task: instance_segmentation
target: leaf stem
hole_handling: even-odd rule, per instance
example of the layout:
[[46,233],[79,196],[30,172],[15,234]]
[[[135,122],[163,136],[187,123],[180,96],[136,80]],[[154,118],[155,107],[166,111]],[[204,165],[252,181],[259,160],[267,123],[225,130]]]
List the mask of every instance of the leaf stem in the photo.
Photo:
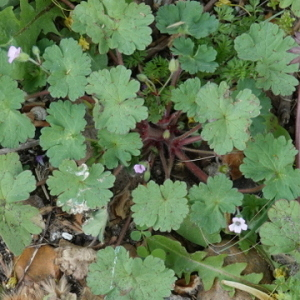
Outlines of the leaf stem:
[[262,190],[265,186],[266,185],[262,184],[261,185],[249,188],[241,189],[237,190],[240,192],[246,194],[256,193]]
[[70,1],[66,0],[59,0],[62,2],[72,9],[76,8],[75,7],[75,5],[73,5]]
[[204,155],[217,156],[214,151],[204,150],[194,149],[186,147],[182,147],[180,148],[184,151],[186,151],[199,154],[200,155]]
[[51,93],[47,90],[43,90],[45,91],[42,91],[29,95],[28,94],[25,98],[25,100],[28,100],[32,98],[35,98],[50,94]]
[[189,159],[180,149],[176,148],[173,149],[175,155],[182,161],[184,161],[184,163],[191,172],[201,181],[206,183],[208,176],[208,175],[201,170],[196,164],[189,160]]
[[296,156],[296,168],[300,169],[300,152],[299,154],[300,148],[300,86],[299,84],[298,89],[297,107],[296,109],[295,132],[295,146],[298,151],[298,153]]
[[[300,148],[300,84],[298,87],[298,91],[297,106],[296,111],[295,130],[295,146],[298,151],[297,155],[296,156],[296,168],[299,169],[300,167],[300,152],[299,154]],[[300,204],[300,197],[298,197],[297,200]]]
[[189,136],[193,133],[197,131],[201,128],[201,126],[203,125],[199,124],[197,125],[191,129],[180,136],[179,136],[175,138],[174,137],[174,141],[178,140],[182,140],[188,137]]
[[116,48],[116,55],[118,63],[118,65],[123,65],[124,67],[123,56],[122,58],[122,53],[120,53]]

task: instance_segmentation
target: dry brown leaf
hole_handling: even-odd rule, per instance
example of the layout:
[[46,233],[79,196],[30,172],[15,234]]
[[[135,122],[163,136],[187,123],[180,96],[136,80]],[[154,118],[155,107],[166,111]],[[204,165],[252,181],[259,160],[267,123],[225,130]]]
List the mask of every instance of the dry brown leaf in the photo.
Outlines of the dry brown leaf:
[[244,156],[243,152],[239,151],[235,151],[237,152],[230,153],[222,156],[222,159],[223,163],[228,165],[230,169],[229,173],[233,181],[234,180],[239,179],[242,175],[242,174],[239,169],[239,168],[243,161]]
[[190,278],[190,281],[187,285],[185,279],[180,279],[175,282],[175,284],[174,291],[179,294],[186,294],[191,295],[195,294],[200,284],[200,280],[198,276],[194,275],[193,274]]
[[59,299],[70,300],[77,300],[77,295],[73,293],[70,293],[71,287],[71,286],[68,282],[66,276],[62,276],[62,277],[58,282],[52,278],[50,278],[42,282],[41,281],[41,285],[45,291],[45,293],[47,296],[47,300],[55,300]]
[[78,280],[83,279],[87,275],[88,269],[89,264],[95,261],[96,257],[96,251],[90,248],[82,247],[75,245],[64,240],[61,240],[59,244],[61,245],[56,249],[57,255],[55,262],[66,275],[71,275]]
[[49,277],[58,278],[60,273],[59,268],[54,262],[57,254],[53,247],[48,245],[44,245],[39,248],[35,256],[32,260],[36,248],[32,247],[25,249],[22,254],[14,259],[15,263],[14,269],[17,279],[20,280],[23,276],[25,270],[29,266],[24,278],[24,282],[29,281],[38,282],[45,279]]
[[98,295],[98,296],[92,294],[90,290],[90,288],[86,287],[85,287],[81,293],[81,295],[80,300],[104,300],[105,298],[105,296]]
[[128,184],[123,191],[115,196],[112,200],[110,205],[112,213],[117,217],[119,217],[124,220],[127,216],[128,215],[131,203],[131,198],[129,188],[128,190],[129,186]]
[[33,283],[29,286],[25,286],[27,285],[22,284],[18,290],[13,292],[7,293],[0,295],[1,299],[2,300],[42,300],[44,296],[44,293],[39,284]]

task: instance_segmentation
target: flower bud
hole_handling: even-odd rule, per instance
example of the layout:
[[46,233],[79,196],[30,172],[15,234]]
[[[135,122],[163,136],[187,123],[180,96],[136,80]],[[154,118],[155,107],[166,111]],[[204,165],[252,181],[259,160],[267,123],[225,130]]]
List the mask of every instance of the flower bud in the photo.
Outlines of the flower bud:
[[169,130],[165,130],[163,133],[163,138],[166,140],[170,138],[170,131]]
[[179,61],[176,59],[172,58],[169,63],[169,71],[172,73],[176,72],[179,68]]
[[40,51],[38,47],[37,46],[33,46],[32,48],[32,52],[35,56],[39,57],[40,53]]
[[137,77],[138,80],[142,82],[148,82],[149,81],[148,77],[144,74],[138,74]]
[[17,58],[16,57],[16,61],[22,62],[26,62],[28,61],[30,57],[27,53],[21,52]]
[[143,174],[143,178],[145,182],[148,182],[150,180],[151,174],[149,170],[148,170]]

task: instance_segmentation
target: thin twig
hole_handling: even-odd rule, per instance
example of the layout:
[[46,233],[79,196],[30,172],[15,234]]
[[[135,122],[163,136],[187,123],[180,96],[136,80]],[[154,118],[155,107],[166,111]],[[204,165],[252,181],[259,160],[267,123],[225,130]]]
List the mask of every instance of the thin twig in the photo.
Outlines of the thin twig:
[[39,140],[31,140],[31,139],[26,142],[22,144],[18,145],[20,146],[16,148],[6,148],[0,149],[0,155],[3,155],[8,153],[15,152],[23,150],[30,148],[35,147],[39,145]]
[[[36,169],[35,167],[35,172],[38,180],[39,180],[40,183],[42,179],[44,179],[46,178],[42,178],[41,172],[40,171],[41,167],[39,165]],[[49,195],[46,189],[45,184],[42,184],[41,187],[47,200],[49,201],[50,199]]]
[[132,211],[128,216],[124,225],[121,231],[117,241],[115,245],[116,247],[120,245],[124,238],[130,224],[131,221]]
[[42,235],[40,237],[38,243],[39,244],[34,247],[36,247],[33,253],[29,262],[26,266],[22,275],[17,284],[15,288],[18,289],[20,286],[29,269],[33,262],[33,261],[35,258],[39,249],[40,249],[43,244],[41,243],[45,236],[47,230],[49,226],[51,217],[51,212],[50,212],[47,218],[46,225],[45,223],[45,228]]

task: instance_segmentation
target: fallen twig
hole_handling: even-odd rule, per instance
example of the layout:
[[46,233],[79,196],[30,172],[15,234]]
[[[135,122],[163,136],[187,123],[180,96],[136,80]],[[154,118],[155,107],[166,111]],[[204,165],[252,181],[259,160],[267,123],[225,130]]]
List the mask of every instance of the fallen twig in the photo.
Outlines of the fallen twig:
[[19,145],[19,147],[15,148],[6,148],[0,149],[0,155],[11,153],[11,152],[15,152],[23,150],[34,147],[39,145],[39,140],[37,140],[29,139],[28,141],[24,143]]

